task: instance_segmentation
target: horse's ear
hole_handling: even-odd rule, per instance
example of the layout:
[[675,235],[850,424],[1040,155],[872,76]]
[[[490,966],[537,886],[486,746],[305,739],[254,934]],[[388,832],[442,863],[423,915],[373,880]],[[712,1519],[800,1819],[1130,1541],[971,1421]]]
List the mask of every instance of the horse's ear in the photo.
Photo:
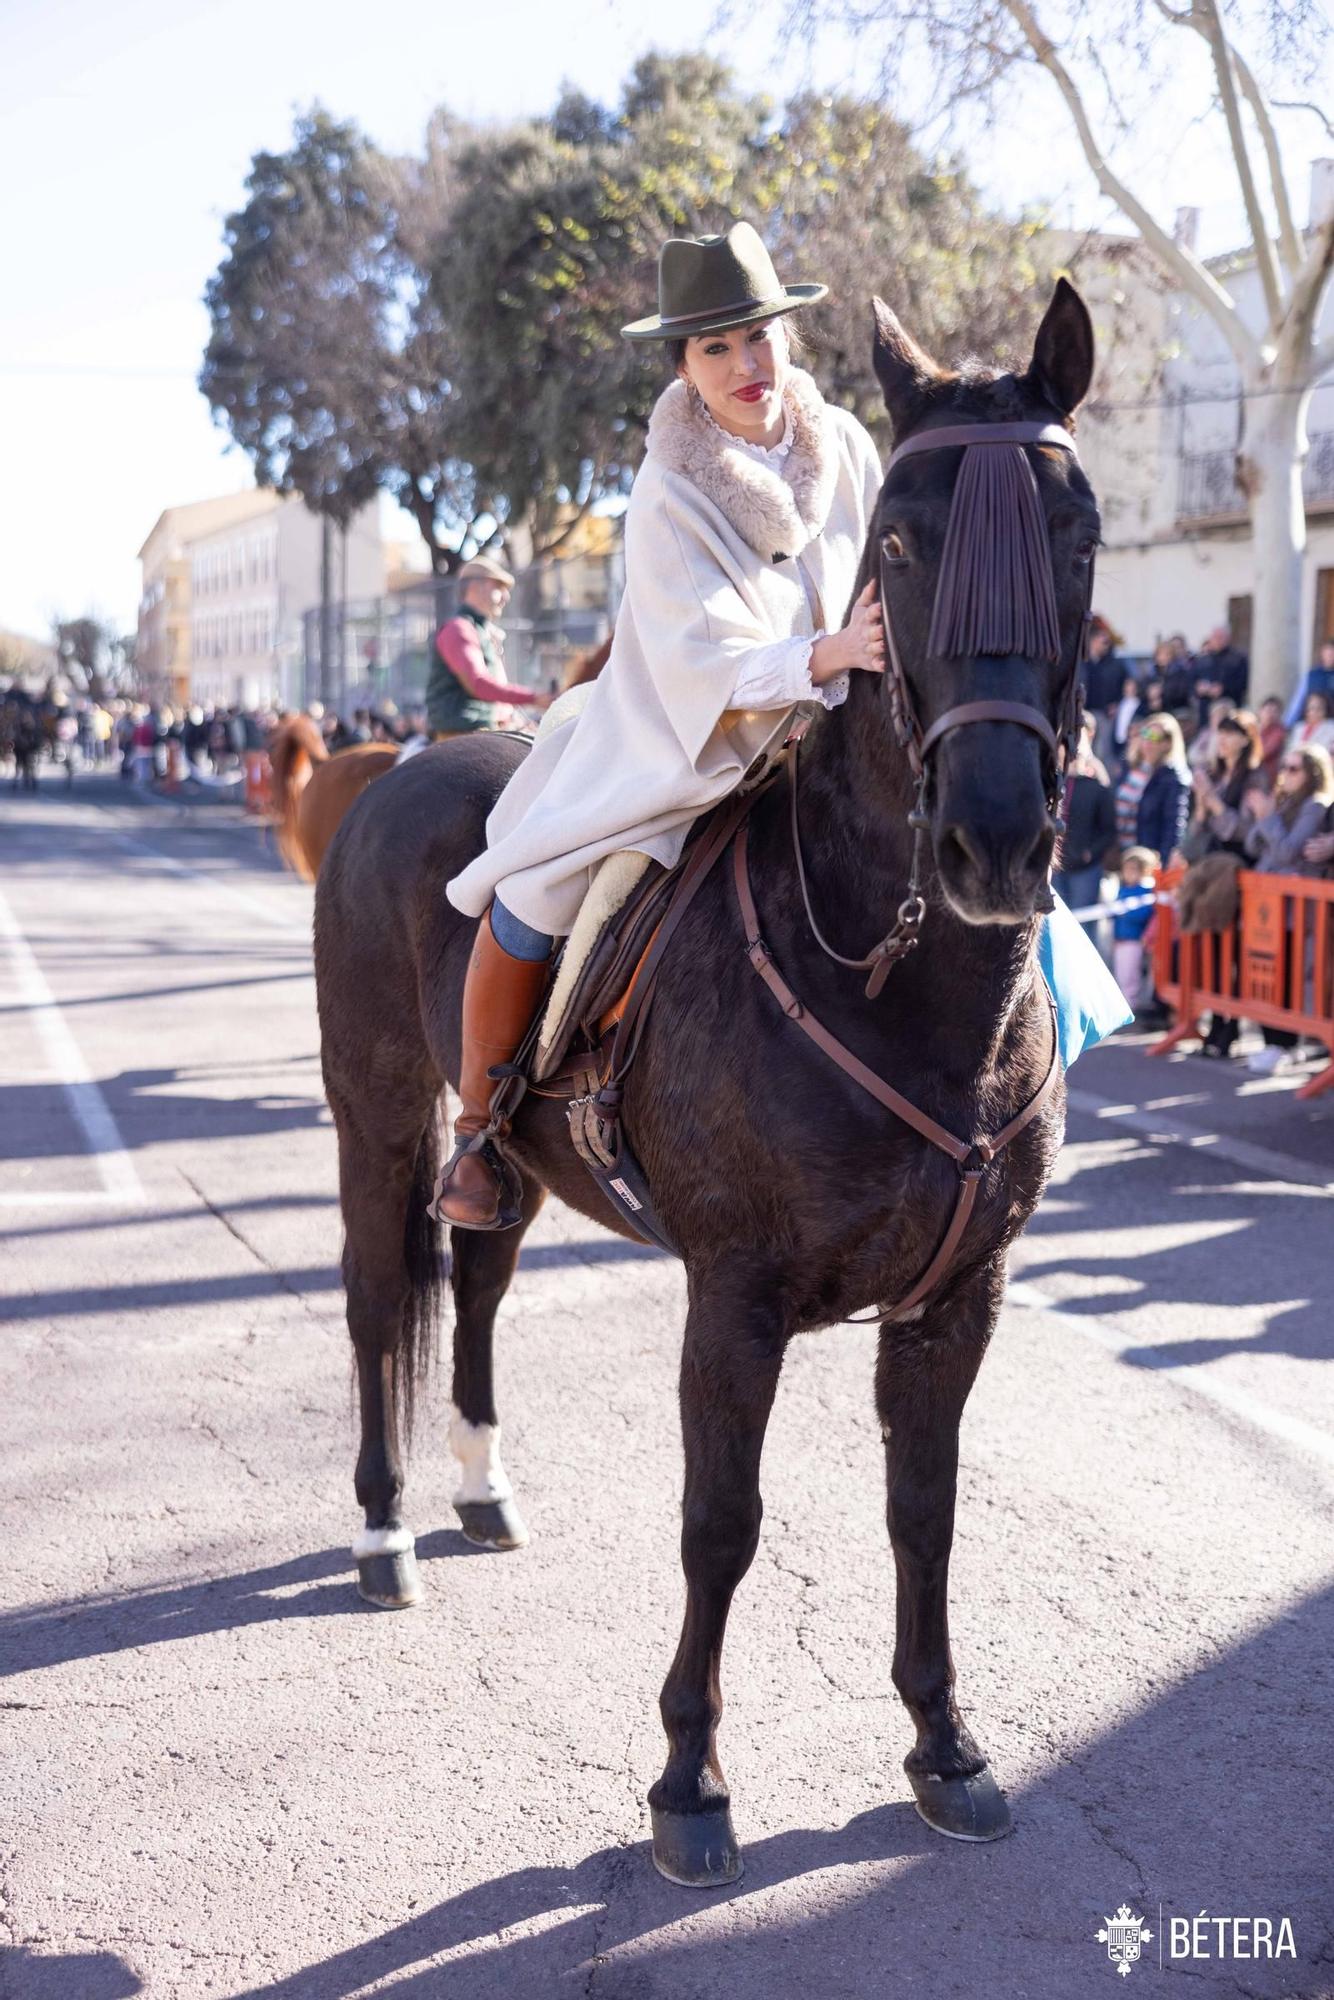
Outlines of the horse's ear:
[[874,319],[873,364],[896,435],[900,433],[931,386],[943,378],[943,372],[907,332],[891,309],[877,296],[872,300]]
[[1082,297],[1064,277],[1060,278],[1037,333],[1032,359],[1026,378],[1029,385],[1065,417],[1072,415],[1086,397],[1094,372],[1095,346],[1092,321]]

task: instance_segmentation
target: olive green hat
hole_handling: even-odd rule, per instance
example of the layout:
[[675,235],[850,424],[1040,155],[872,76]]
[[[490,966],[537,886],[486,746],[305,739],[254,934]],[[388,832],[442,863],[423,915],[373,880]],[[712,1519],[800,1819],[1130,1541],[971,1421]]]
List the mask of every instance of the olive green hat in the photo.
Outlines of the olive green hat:
[[788,313],[827,296],[827,287],[817,284],[782,286],[767,250],[752,225],[738,221],[724,235],[669,239],[660,251],[658,271],[659,312],[621,328],[623,337],[633,340],[685,338],[702,332],[736,327]]

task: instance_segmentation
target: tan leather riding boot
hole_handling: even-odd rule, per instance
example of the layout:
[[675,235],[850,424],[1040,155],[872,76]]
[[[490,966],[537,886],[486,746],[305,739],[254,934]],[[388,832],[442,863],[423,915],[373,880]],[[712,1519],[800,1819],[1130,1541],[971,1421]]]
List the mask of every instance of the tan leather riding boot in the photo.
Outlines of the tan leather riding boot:
[[491,1098],[497,1086],[488,1073],[492,1066],[511,1062],[529,1027],[548,975],[548,962],[515,959],[495,941],[488,913],[480,923],[467,973],[463,999],[460,1093],[463,1108],[454,1126],[455,1153],[440,1174],[432,1206],[439,1219],[459,1227],[486,1230],[513,1225],[514,1217],[501,1218],[502,1185],[492,1158],[497,1141],[508,1135],[507,1123],[491,1131]]

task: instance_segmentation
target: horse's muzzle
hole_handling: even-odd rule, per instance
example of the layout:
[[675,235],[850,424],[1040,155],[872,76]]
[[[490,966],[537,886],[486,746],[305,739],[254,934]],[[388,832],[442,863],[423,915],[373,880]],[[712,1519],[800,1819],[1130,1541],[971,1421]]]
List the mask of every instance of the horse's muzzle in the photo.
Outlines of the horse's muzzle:
[[931,841],[941,884],[949,903],[960,917],[973,924],[1018,924],[1051,907],[1049,880],[1057,830],[1047,799],[1041,743],[1012,723],[980,723],[942,742],[938,753]]

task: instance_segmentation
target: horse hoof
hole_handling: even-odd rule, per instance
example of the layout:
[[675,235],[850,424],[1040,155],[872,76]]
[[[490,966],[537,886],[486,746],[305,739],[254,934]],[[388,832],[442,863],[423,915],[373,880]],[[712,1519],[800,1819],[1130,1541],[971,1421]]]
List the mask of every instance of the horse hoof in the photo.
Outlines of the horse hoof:
[[524,1547],[529,1542],[529,1533],[513,1499],[507,1498],[488,1502],[456,1501],[454,1505],[465,1538],[476,1545],[497,1551],[509,1551]]
[[950,1838],[969,1842],[984,1842],[999,1839],[1011,1831],[1013,1823],[1009,1807],[988,1766],[969,1777],[934,1778],[909,1772],[919,1816],[934,1830]]
[[655,1808],[651,1808],[652,1830],[652,1860],[657,1871],[670,1882],[686,1888],[716,1888],[735,1883],[743,1874],[743,1862],[728,1810],[683,1815]]
[[419,1575],[411,1539],[405,1548],[377,1548],[361,1556],[356,1553],[356,1593],[382,1612],[405,1612],[422,1601],[422,1579]]

